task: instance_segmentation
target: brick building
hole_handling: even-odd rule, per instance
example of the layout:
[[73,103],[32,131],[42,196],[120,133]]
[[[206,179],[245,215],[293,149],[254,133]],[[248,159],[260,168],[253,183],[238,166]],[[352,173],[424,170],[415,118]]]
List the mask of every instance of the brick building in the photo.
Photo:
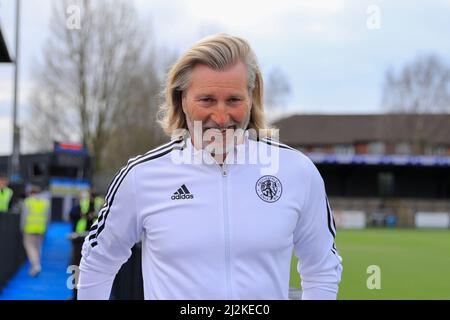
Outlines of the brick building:
[[296,115],[278,121],[273,125],[279,129],[280,141],[302,151],[312,159],[324,178],[331,204],[335,210],[358,210],[364,212],[368,218],[375,214],[395,215],[398,226],[412,226],[417,212],[450,212],[450,114],[378,114],[376,115]]

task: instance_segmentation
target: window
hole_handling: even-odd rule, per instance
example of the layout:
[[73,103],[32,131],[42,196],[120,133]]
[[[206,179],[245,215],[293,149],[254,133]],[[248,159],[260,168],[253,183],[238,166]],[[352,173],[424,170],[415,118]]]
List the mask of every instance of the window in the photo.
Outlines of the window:
[[386,197],[393,196],[394,190],[394,176],[392,172],[380,172],[378,175],[378,193],[380,197]]
[[336,145],[334,148],[334,152],[337,154],[348,155],[352,155],[355,153],[355,149],[353,145]]
[[312,150],[313,153],[325,153],[326,149],[325,151],[325,148],[321,147],[313,147]]
[[31,162],[29,169],[31,179],[32,178],[41,178],[45,176],[46,174],[46,166],[44,163],[38,162],[33,162],[32,164]]
[[403,142],[402,143],[398,143],[396,146],[395,151],[396,154],[405,155],[411,154],[411,146],[409,143]]
[[368,153],[371,154],[384,154],[385,152],[385,144],[382,142],[371,142],[373,143],[369,143],[368,148]]
[[447,148],[443,146],[429,146],[425,148],[425,154],[428,155],[442,156],[446,156],[447,154]]

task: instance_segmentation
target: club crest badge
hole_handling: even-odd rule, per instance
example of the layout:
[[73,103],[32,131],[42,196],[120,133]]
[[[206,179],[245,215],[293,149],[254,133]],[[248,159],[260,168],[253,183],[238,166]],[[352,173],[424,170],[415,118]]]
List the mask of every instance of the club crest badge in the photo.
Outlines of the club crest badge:
[[266,175],[260,178],[256,183],[255,187],[257,195],[264,201],[271,203],[275,202],[281,197],[282,191],[282,185],[279,179],[274,176]]

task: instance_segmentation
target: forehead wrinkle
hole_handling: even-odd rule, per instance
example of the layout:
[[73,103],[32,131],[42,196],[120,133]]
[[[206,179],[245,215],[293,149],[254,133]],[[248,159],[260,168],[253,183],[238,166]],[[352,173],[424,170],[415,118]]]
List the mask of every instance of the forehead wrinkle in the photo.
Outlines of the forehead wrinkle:
[[202,87],[194,88],[193,87],[195,94],[222,94],[226,95],[235,94],[242,94],[245,92],[246,88],[236,87],[222,86],[224,87],[216,86],[206,86]]
[[236,81],[231,79],[225,80],[211,79],[213,80],[208,81],[204,79],[200,79],[196,81],[193,79],[190,87],[193,88],[214,88],[229,89],[233,89],[246,90],[247,87],[246,82],[241,79],[235,79],[239,81]]
[[194,86],[191,88],[193,96],[196,97],[204,95],[219,97],[224,97],[237,96],[244,97],[247,91],[246,87],[238,86],[227,86],[223,85],[223,86],[208,85],[206,86]]
[[234,84],[234,83],[238,86],[242,86],[247,87],[248,83],[247,67],[241,62],[238,63],[223,70],[216,70],[212,69],[207,66],[203,65],[196,65],[191,73],[191,80],[190,78],[191,85],[196,84],[206,85],[210,84],[218,86],[229,85],[230,83]]

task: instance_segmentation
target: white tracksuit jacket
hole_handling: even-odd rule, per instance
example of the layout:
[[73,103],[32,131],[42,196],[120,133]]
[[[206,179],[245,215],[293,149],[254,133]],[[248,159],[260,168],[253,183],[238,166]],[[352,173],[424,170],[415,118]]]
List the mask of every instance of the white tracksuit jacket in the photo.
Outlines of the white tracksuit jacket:
[[[143,155],[129,160],[127,165],[118,172],[111,184],[97,222],[92,228],[83,245],[78,288],[78,299],[109,299],[114,276],[131,255],[131,249],[135,243],[142,241],[142,263],[145,299],[288,299],[291,257],[293,252],[300,259],[297,269],[301,276],[302,299],[335,299],[342,273],[342,260],[337,251],[334,242],[336,230],[321,176],[312,162],[300,152],[280,143],[266,139],[256,141],[250,138],[247,131],[245,142],[234,149],[234,156],[228,156],[222,169],[206,151],[194,148],[189,137],[172,141]],[[279,158],[271,172],[261,170],[269,168],[268,161],[249,159],[254,154],[274,155],[269,159]],[[243,165],[235,159],[245,160]]]

